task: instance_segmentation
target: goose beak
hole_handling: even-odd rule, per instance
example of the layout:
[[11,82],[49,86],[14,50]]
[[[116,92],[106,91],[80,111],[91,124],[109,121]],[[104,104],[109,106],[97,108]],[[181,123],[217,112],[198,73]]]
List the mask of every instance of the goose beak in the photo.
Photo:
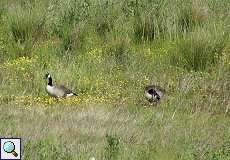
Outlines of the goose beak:
[[43,79],[47,79],[49,75],[48,71],[44,76]]

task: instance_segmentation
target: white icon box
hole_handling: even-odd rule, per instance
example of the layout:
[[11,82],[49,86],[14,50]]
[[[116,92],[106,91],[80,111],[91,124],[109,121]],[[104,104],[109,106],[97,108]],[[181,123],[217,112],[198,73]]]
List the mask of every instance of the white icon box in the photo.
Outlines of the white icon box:
[[0,153],[1,151],[0,156],[0,160],[21,160],[21,139],[19,138],[0,138],[0,144],[1,148]]

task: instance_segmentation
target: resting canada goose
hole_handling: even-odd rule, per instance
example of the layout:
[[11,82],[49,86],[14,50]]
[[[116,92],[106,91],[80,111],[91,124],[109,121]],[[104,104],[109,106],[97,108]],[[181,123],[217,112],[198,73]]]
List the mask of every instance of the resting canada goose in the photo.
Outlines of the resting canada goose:
[[47,93],[51,96],[56,98],[69,97],[73,96],[77,96],[77,94],[72,91],[64,86],[62,85],[60,85],[54,86],[52,82],[52,78],[50,74],[48,73],[46,73],[44,78],[48,80],[48,82],[46,88]]
[[152,103],[154,102],[156,103],[160,101],[163,97],[165,94],[165,90],[158,86],[154,85],[148,85],[150,86],[146,86],[145,89],[145,96],[148,101]]

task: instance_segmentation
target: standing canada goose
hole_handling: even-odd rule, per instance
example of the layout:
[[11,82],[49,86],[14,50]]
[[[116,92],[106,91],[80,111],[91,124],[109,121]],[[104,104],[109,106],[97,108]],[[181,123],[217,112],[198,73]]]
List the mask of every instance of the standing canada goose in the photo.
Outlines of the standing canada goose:
[[78,95],[69,89],[62,85],[58,85],[54,86],[52,82],[52,78],[50,74],[48,73],[46,73],[44,78],[47,79],[48,82],[46,88],[47,93],[51,96],[56,98],[69,97],[73,96],[77,96]]
[[148,101],[152,103],[157,103],[162,99],[165,94],[165,90],[162,88],[158,86],[154,85],[148,85],[150,86],[146,86],[145,89],[145,96]]

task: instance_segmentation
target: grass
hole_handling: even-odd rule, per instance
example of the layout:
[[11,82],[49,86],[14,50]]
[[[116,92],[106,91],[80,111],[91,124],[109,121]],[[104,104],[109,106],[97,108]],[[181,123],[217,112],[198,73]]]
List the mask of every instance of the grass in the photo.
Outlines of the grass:
[[[123,107],[115,107],[99,105],[90,105],[70,106],[64,107],[61,105],[57,105],[50,107],[45,107],[35,106],[27,108],[23,106],[18,106],[6,105],[6,108],[1,108],[1,113],[3,113],[1,117],[5,123],[1,123],[1,132],[10,136],[22,136],[24,143],[24,159],[39,159],[43,158],[54,159],[55,157],[61,159],[89,159],[89,157],[94,157],[97,159],[128,159],[132,157],[136,159],[150,158],[157,159],[195,159],[195,157],[205,159],[210,159],[215,156],[220,159],[225,159],[229,158],[229,131],[227,128],[229,117],[221,115],[213,115],[205,113],[187,114],[178,113],[176,112],[174,116],[170,109],[164,109],[160,108],[153,110],[150,108],[136,112]],[[136,110],[141,110],[137,106]],[[13,121],[10,117],[14,116]]]
[[[105,1],[51,0],[47,1],[3,0],[0,4],[0,91],[0,136],[23,137],[23,159],[29,159],[121,159],[177,159],[228,160],[230,156],[229,106],[230,71],[229,21],[228,6],[230,5],[228,0],[219,1],[213,0],[191,1],[168,1],[164,0],[148,1],[129,0]],[[54,78],[54,83],[64,84],[78,93],[78,97],[58,100],[49,97],[45,91],[46,80],[41,79],[48,70]],[[157,107],[153,107],[144,99],[143,90],[147,84],[155,84],[163,87],[167,91],[167,95]]]

